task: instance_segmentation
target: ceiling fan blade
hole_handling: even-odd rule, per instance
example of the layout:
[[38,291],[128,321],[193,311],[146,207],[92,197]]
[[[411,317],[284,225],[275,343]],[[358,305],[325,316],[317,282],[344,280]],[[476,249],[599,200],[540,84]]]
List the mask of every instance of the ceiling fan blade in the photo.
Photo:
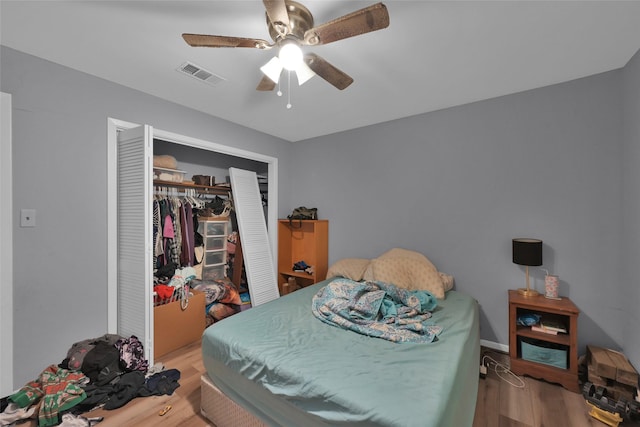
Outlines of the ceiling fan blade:
[[267,15],[275,30],[283,37],[290,32],[290,25],[289,16],[285,0],[263,0]]
[[240,47],[266,49],[273,47],[269,42],[261,39],[256,39],[235,37],[211,35],[191,34],[184,33],[182,36],[186,43],[193,47],[227,47],[231,48]]
[[263,77],[256,88],[256,90],[261,91],[271,91],[275,88],[276,84],[273,80],[271,80],[268,76],[264,75]]
[[313,71],[322,78],[340,90],[343,90],[353,83],[353,79],[345,73],[332,65],[322,58],[315,54],[312,53],[305,55],[305,61],[309,67]]
[[389,15],[386,7],[382,2],[377,4],[367,7],[307,30],[304,36],[305,44],[312,45],[321,45],[330,43],[347,38],[378,30],[388,27],[389,23]]

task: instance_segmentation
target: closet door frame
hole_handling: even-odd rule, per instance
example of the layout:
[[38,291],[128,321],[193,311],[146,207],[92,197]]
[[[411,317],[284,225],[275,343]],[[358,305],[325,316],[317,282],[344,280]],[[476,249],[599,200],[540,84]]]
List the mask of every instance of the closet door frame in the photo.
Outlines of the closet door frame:
[[13,308],[13,205],[12,154],[12,95],[1,91],[0,102],[0,197],[2,201],[0,208],[0,322],[0,373],[0,396],[5,396],[14,391],[13,378],[13,317],[14,313]]
[[[118,168],[117,161],[117,136],[119,131],[131,129],[143,125],[108,117],[107,124],[108,135],[107,140],[108,149],[107,158],[107,243],[108,247],[107,252],[107,327],[108,333],[117,333],[118,327],[118,285],[117,280],[118,274],[117,255],[117,202],[118,198],[117,191],[118,184],[117,179]],[[264,163],[268,164],[268,186],[269,202],[267,212],[267,221],[269,233],[269,241],[273,258],[273,265],[277,266],[278,177],[278,162],[277,158],[222,144],[186,136],[154,128],[152,138],[209,151]]]

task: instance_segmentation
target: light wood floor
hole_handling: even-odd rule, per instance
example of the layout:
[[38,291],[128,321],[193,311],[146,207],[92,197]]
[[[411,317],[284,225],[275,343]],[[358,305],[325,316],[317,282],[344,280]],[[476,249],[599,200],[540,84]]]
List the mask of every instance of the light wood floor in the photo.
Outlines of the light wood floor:
[[[526,377],[522,378],[525,384],[524,388],[517,388],[500,379],[493,369],[489,369],[487,377],[480,380],[477,403],[473,427],[601,427],[606,426],[588,415],[588,408],[580,394],[570,392],[559,386]],[[201,358],[199,342],[165,356],[160,360],[166,367],[180,370],[181,374],[180,386],[172,396],[155,396],[136,399],[119,409],[110,411],[98,410],[84,415],[89,417],[104,416],[104,421],[98,424],[99,427],[168,426],[202,427],[211,425],[200,413],[200,377],[204,370]],[[508,360],[506,355],[482,348],[483,353],[502,363]],[[157,415],[168,404],[173,408],[164,416]],[[626,420],[620,427],[628,427],[633,425]]]

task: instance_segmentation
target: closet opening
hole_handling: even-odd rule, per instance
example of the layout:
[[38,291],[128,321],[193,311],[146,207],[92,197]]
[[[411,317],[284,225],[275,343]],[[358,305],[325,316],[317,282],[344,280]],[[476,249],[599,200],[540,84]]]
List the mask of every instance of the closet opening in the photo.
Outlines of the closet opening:
[[[268,163],[174,143],[155,138],[153,142],[153,154],[162,160],[167,158],[176,160],[177,173],[157,167],[154,160],[154,202],[163,202],[173,199],[190,201],[199,214],[194,216],[201,233],[206,237],[206,228],[203,224],[209,222],[219,223],[226,222],[224,235],[227,242],[211,249],[211,245],[207,246],[209,251],[199,254],[200,247],[196,248],[196,261],[197,279],[218,279],[229,278],[240,292],[248,289],[242,254],[238,223],[231,190],[230,167],[255,172],[258,178],[264,218],[268,220]],[[217,249],[229,248],[225,257],[218,256]],[[219,238],[208,237],[204,243],[218,242]],[[238,253],[233,249],[238,248]]]
[[[229,168],[240,169],[254,172],[258,179],[259,195],[268,232],[264,244],[271,249],[270,263],[277,266],[277,192],[278,164],[276,158],[225,145],[159,130],[147,125],[140,125],[109,118],[108,123],[108,293],[108,333],[135,334],[144,343],[148,361],[153,362],[154,339],[152,297],[149,293],[150,268],[144,267],[152,264],[153,252],[150,235],[143,235],[130,239],[123,246],[121,233],[123,229],[152,229],[152,203],[155,197],[161,197],[165,192],[187,197],[200,195],[201,201],[226,200],[231,193]],[[154,167],[153,158],[156,154],[174,157],[180,176],[175,178]],[[205,179],[197,185],[157,185],[168,179],[190,181]],[[229,233],[239,230],[232,214],[228,222]],[[221,191],[225,185],[229,185],[229,192]],[[207,194],[209,187],[215,187],[212,194]],[[127,190],[132,197],[122,197]],[[216,252],[211,254],[213,263]]]

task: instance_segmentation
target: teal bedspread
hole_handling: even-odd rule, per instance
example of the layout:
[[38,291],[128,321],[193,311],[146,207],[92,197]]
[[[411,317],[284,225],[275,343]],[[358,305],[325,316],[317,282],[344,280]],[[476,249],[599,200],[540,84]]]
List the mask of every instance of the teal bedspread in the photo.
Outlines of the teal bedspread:
[[315,317],[328,324],[369,336],[396,342],[432,342],[441,331],[440,327],[427,320],[431,318],[431,312],[437,305],[437,299],[428,291],[410,291],[391,284],[376,282],[358,282],[343,278],[336,278],[321,289],[313,296],[311,309]]
[[437,341],[429,343],[397,343],[356,333],[321,322],[310,312],[313,296],[329,282],[325,281],[230,317],[207,328],[203,334],[202,351],[204,365],[211,380],[225,394],[270,425],[279,426],[374,426],[423,427],[472,426],[478,385],[479,337],[478,305],[476,301],[463,293],[450,290],[444,300],[439,300],[430,320],[442,328]]

